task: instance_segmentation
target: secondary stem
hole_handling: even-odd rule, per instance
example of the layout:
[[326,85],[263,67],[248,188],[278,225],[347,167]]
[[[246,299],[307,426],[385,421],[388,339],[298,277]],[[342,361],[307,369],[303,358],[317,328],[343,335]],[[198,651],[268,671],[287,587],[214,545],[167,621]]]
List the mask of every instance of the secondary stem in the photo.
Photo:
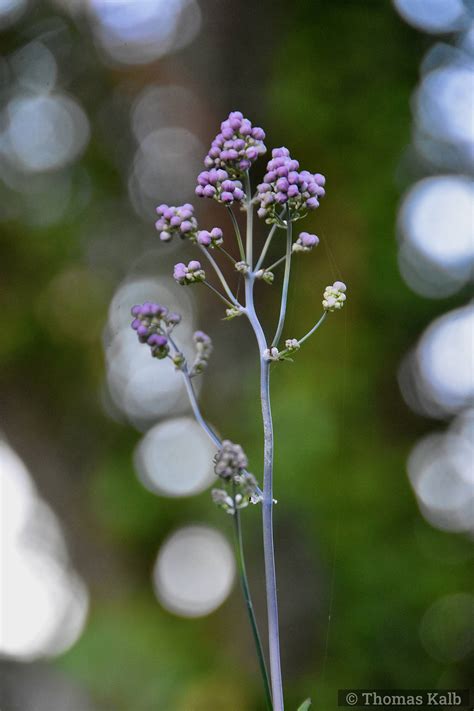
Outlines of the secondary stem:
[[245,261],[246,257],[241,235],[240,230],[237,219],[231,207],[228,205],[227,209],[231,219],[233,225],[237,240],[240,256],[243,261]]
[[253,253],[253,209],[250,178],[249,173],[247,170],[245,176],[245,186],[247,197],[246,209],[247,213],[246,238],[246,261],[252,271]]
[[258,660],[264,686],[266,704],[269,711],[272,711],[273,707],[269,681],[262,644],[256,620],[251,597],[246,569],[243,547],[240,513],[235,502],[235,482],[233,485],[233,492],[235,511],[233,516],[234,522],[235,546],[239,575],[243,594],[245,601],[257,652]]
[[286,313],[286,312],[291,262],[292,240],[292,228],[291,215],[288,213],[287,232],[287,242],[285,260],[286,258],[283,281],[281,303],[279,319],[277,329],[271,346],[277,346],[283,331]]
[[203,247],[202,245],[198,245],[200,249],[212,266],[224,289],[229,298],[234,305],[239,306],[240,305],[231,290],[224,276],[217,263],[208,250]]
[[298,341],[300,345],[310,337],[322,324],[326,318],[328,313],[326,310],[318,321],[309,332],[308,332]]
[[206,280],[202,283],[206,286],[212,291],[228,306],[232,307],[235,305],[231,302],[225,297],[211,284]]

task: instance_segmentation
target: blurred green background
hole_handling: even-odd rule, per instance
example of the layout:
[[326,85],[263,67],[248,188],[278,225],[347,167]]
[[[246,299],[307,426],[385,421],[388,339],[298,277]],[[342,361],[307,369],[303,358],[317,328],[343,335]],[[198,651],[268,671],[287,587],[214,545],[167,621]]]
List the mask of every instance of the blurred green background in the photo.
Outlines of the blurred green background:
[[[466,619],[439,613],[425,635],[419,631],[427,611],[442,597],[469,592],[469,538],[431,526],[420,511],[406,473],[406,458],[418,438],[444,424],[411,412],[400,393],[396,375],[402,359],[431,319],[466,300],[462,292],[440,301],[426,299],[407,288],[397,265],[396,218],[402,193],[424,170],[405,158],[412,131],[410,104],[422,57],[434,39],[407,25],[389,2],[338,1],[233,3],[204,0],[184,12],[199,12],[198,26],[179,26],[162,51],[135,59],[124,38],[107,50],[99,3],[31,2],[2,28],[0,72],[4,108],[19,91],[30,97],[48,74],[37,55],[22,68],[21,48],[40,42],[56,60],[55,90],[78,101],[89,125],[88,138],[62,163],[20,169],[2,152],[5,179],[0,185],[0,297],[3,319],[0,343],[0,427],[9,445],[26,465],[40,494],[59,518],[72,564],[88,588],[89,610],[81,635],[63,654],[4,655],[2,710],[97,711],[203,711],[209,709],[252,711],[263,708],[254,654],[237,583],[228,599],[213,614],[192,620],[165,611],[154,595],[151,574],[158,549],[169,533],[189,523],[211,524],[231,540],[231,520],[212,507],[208,490],[194,497],[168,498],[146,491],[136,474],[132,452],[150,422],[128,421],[105,393],[104,334],[111,300],[121,281],[134,273],[160,280],[171,265],[168,249],[157,244],[153,206],[171,198],[160,189],[166,177],[149,174],[144,199],[130,177],[139,149],[131,118],[136,101],[150,86],[184,87],[188,97],[147,115],[151,126],[181,126],[194,137],[202,156],[229,110],[240,109],[267,132],[267,146],[287,145],[304,167],[327,175],[327,196],[303,226],[322,238],[315,253],[294,260],[286,336],[301,336],[319,317],[322,289],[337,278],[348,283],[348,307],[334,315],[294,359],[273,369],[272,395],[276,433],[275,516],[284,675],[288,710],[310,695],[320,711],[336,709],[338,688],[395,688],[468,687],[470,655],[456,653]],[[193,288],[199,326],[211,334],[217,346],[201,392],[202,409],[223,435],[243,444],[260,481],[262,460],[256,347],[244,319],[226,322],[212,295]],[[243,515],[252,586],[263,625],[264,608],[259,509],[254,507]],[[258,308],[268,328],[277,314],[278,286],[258,289]],[[192,198],[196,165],[190,174],[170,171],[176,203]],[[225,213],[201,203],[201,220],[229,227]],[[153,21],[167,23],[171,4]],[[263,174],[264,159],[255,170],[255,181]],[[39,132],[33,109],[30,130]],[[172,252],[177,262],[190,252]],[[37,145],[49,146],[46,132]]]

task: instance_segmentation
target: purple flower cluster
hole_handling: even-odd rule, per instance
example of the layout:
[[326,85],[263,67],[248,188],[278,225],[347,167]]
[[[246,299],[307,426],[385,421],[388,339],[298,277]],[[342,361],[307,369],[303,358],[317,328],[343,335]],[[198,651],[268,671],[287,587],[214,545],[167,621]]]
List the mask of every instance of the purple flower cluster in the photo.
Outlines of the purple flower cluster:
[[258,157],[267,151],[264,143],[265,133],[261,127],[253,127],[251,122],[238,110],[230,113],[228,118],[221,123],[221,131],[212,142],[211,147],[204,161],[206,168],[222,168],[228,172],[231,177],[237,177],[250,168],[252,164]]
[[287,148],[283,147],[272,150],[272,158],[267,165],[267,171],[261,184],[257,187],[260,206],[257,214],[269,223],[278,222],[278,214],[286,207],[290,215],[291,220],[296,220],[304,216],[308,210],[316,209],[319,205],[319,198],[325,195],[324,185],[326,179],[320,174],[313,174],[305,170],[300,171],[298,161],[292,159]]
[[234,201],[242,201],[245,197],[241,181],[236,179],[232,179],[227,171],[221,168],[211,168],[210,170],[201,172],[198,177],[198,184],[194,192],[200,197],[213,198],[219,202],[230,206]]
[[204,281],[206,276],[200,262],[196,260],[192,260],[186,265],[183,263],[178,263],[174,265],[173,277],[179,284],[186,285]]
[[305,232],[301,232],[292,247],[292,252],[306,252],[310,251],[319,244],[319,239],[316,235]]
[[160,239],[165,242],[170,241],[175,235],[182,238],[189,237],[195,237],[197,229],[197,222],[194,216],[194,209],[191,204],[187,203],[183,205],[176,207],[163,204],[157,207],[156,211],[159,217],[155,224],[155,226],[159,233]]
[[209,247],[211,248],[219,246],[223,243],[223,233],[221,229],[217,227],[215,227],[210,230],[211,231],[203,230],[198,231],[196,239],[199,244],[205,247]]
[[159,304],[151,302],[146,302],[141,305],[132,306],[131,313],[134,318],[130,326],[137,332],[139,342],[148,344],[151,349],[152,356],[161,359],[165,358],[169,352],[169,347],[167,335],[181,320],[181,316],[177,313],[171,312],[165,307]]

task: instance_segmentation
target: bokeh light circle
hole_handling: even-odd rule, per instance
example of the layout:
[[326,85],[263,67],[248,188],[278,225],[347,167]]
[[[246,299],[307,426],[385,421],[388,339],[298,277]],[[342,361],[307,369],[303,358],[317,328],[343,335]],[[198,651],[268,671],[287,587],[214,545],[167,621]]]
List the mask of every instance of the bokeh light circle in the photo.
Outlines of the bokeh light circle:
[[45,95],[20,95],[12,99],[7,106],[7,111],[9,122],[7,134],[13,156],[17,159],[20,168],[26,171],[37,172],[57,169],[73,161],[84,149],[89,139],[89,124],[86,115],[74,98],[57,93]]
[[165,421],[150,429],[138,444],[135,454],[135,464],[140,479],[146,487],[155,493],[171,497],[189,496],[199,493],[209,487],[216,478],[213,469],[213,458],[217,450],[207,435],[194,419],[185,417]]
[[435,176],[422,180],[411,189],[405,198],[401,208],[400,225],[404,235],[420,253],[441,268],[445,268],[463,277],[468,277],[474,262],[474,184],[466,176]]
[[0,481],[1,495],[2,585],[0,591],[0,608],[2,612],[2,623],[0,627],[0,654],[19,660],[29,660],[61,654],[75,643],[84,628],[88,607],[88,595],[85,585],[70,565],[62,531],[59,522],[49,507],[38,495],[29,473],[21,460],[5,441],[0,439]]
[[153,573],[154,588],[157,596],[162,605],[171,612],[184,617],[200,617],[211,613],[223,603],[231,591],[235,574],[235,564],[231,547],[221,533],[209,527],[200,525],[182,528],[171,535],[163,544],[158,554]]
[[474,304],[469,305],[450,312],[438,318],[430,325],[421,338],[416,351],[417,365],[422,381],[421,385],[427,397],[447,413],[456,413],[473,403],[474,394],[474,345],[473,341],[474,325]]
[[393,0],[394,5],[397,10],[405,21],[426,32],[435,33],[443,33],[461,29],[464,25],[466,20],[466,12],[464,4],[462,0]]

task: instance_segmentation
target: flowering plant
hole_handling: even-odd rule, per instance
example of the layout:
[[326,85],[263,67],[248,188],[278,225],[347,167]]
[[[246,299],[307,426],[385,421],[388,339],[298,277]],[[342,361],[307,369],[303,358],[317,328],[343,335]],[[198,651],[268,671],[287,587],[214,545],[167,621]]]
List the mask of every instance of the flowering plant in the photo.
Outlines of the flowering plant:
[[[241,446],[228,440],[221,440],[203,418],[191,380],[206,369],[212,350],[211,338],[200,330],[194,334],[195,352],[192,358],[182,352],[175,331],[182,317],[159,304],[147,302],[132,308],[132,326],[141,342],[149,346],[152,356],[159,359],[170,358],[182,376],[195,417],[217,448],[213,469],[222,485],[212,491],[213,501],[233,518],[239,572],[263,680],[267,707],[276,711],[284,711],[280,653],[278,609],[273,536],[273,486],[274,440],[270,398],[270,370],[276,362],[288,360],[322,324],[329,313],[342,309],[346,298],[346,286],[340,280],[325,288],[322,300],[323,313],[309,331],[300,338],[289,337],[280,345],[284,329],[292,258],[298,254],[306,254],[318,245],[320,238],[303,230],[294,241],[293,225],[319,206],[319,201],[325,194],[323,175],[303,170],[286,147],[273,149],[263,180],[252,194],[249,171],[255,161],[266,151],[264,130],[255,126],[238,111],[233,111],[223,123],[204,161],[205,170],[198,175],[196,193],[200,197],[214,200],[226,207],[235,235],[235,246],[231,246],[220,228],[199,229],[192,205],[188,203],[178,207],[163,205],[158,206],[156,227],[163,242],[168,242],[177,237],[191,241],[209,264],[219,283],[216,287],[209,279],[199,260],[175,264],[173,276],[179,285],[204,284],[225,303],[227,318],[246,316],[257,340],[260,365],[260,391],[264,438],[263,491],[248,469],[248,460]],[[242,541],[241,512],[250,503],[262,505],[262,516],[268,628],[269,674],[253,608],[246,571]],[[254,303],[254,286],[257,279],[272,285],[276,268],[284,264],[279,316],[274,337],[268,340],[259,320]],[[245,284],[243,304],[235,295],[216,259],[218,253],[227,259]],[[258,258],[254,259],[254,214],[256,206],[258,217],[271,226]],[[286,233],[286,252],[270,266],[263,266],[271,243],[278,231]],[[245,247],[235,211],[237,207],[246,214]],[[299,709],[308,709],[311,702],[307,699]],[[237,259],[231,254],[237,248]]]

